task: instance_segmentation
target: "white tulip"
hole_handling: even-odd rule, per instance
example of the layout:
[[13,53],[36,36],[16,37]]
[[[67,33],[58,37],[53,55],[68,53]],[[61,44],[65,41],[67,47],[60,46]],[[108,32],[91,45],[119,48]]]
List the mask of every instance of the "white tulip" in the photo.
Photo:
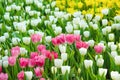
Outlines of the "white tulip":
[[68,60],[67,59],[67,53],[61,53],[61,59],[64,61]]
[[17,45],[21,40],[20,39],[16,37],[17,38],[12,38],[12,43],[13,45]]
[[90,32],[88,31],[84,31],[83,33],[86,38],[88,38],[90,36]]
[[20,49],[20,53],[21,55],[25,55],[27,52],[27,50],[26,49],[21,47]]
[[91,68],[93,64],[93,61],[91,60],[84,60],[84,64],[86,69]]
[[32,29],[30,30],[28,30],[29,35],[35,34],[33,33],[36,32]]
[[30,6],[26,6],[25,9],[26,12],[28,13],[31,9],[31,7]]
[[91,14],[87,14],[85,15],[86,19],[90,21],[92,19],[93,15]]
[[110,73],[112,80],[120,80],[120,73],[119,75],[118,71],[113,71]]
[[59,45],[59,49],[61,53],[65,53],[66,51],[66,46],[64,45]]
[[29,37],[23,37],[22,39],[23,43],[27,45],[30,44],[31,38]]
[[8,66],[8,61],[3,61],[3,64],[2,64],[4,68],[7,68]]
[[99,75],[105,77],[107,73],[107,69],[101,68],[99,68]]
[[112,51],[111,54],[112,57],[118,56],[118,55],[117,51]]
[[63,75],[67,72],[70,73],[70,66],[61,66],[61,70]]
[[9,14],[8,12],[4,14],[4,19],[6,20],[10,20],[10,12]]
[[74,34],[76,35],[80,35],[80,30],[74,30]]
[[115,63],[116,65],[120,65],[120,56],[115,56],[114,59],[115,59]]
[[101,17],[98,15],[96,15],[95,18],[95,20],[100,21]]
[[58,68],[60,68],[62,66],[63,62],[63,60],[61,59],[54,59],[54,65]]
[[111,45],[111,51],[116,51],[117,47],[117,45]]
[[11,6],[7,6],[6,9],[6,11],[11,11]]
[[33,74],[33,72],[31,71],[25,71],[25,73],[27,80],[32,80]]
[[48,14],[50,13],[50,9],[45,9],[45,13]]
[[102,58],[98,58],[97,61],[97,66],[102,67],[104,63],[104,59]]
[[73,27],[70,23],[70,25],[67,25],[65,28],[68,33],[72,33],[73,31]]
[[8,56],[4,56],[3,58],[2,56],[2,61],[8,61]]
[[114,45],[114,42],[108,42],[108,47],[111,47],[111,45]]
[[103,28],[102,31],[103,35],[106,35],[107,33],[106,28]]
[[51,42],[52,37],[50,36],[46,36],[45,39],[46,42]]
[[98,58],[103,58],[103,56],[101,55],[95,55],[95,60],[100,59]]
[[59,8],[57,7],[55,7],[55,11],[59,11]]
[[120,22],[120,16],[118,15],[114,17],[114,21],[116,22]]
[[95,42],[94,40],[89,40],[88,43],[91,47],[93,47]]
[[85,48],[80,48],[79,51],[82,56],[86,55],[87,53],[87,49]]
[[1,36],[0,38],[0,42],[5,42],[6,40],[5,36]]
[[51,67],[51,71],[53,74],[57,73],[57,67],[53,66]]
[[55,27],[55,32],[54,30],[55,34],[60,34],[62,32],[62,28],[60,27]]
[[107,15],[108,15],[109,11],[109,9],[105,8],[107,9],[104,9],[102,10],[102,14]]
[[32,4],[33,2],[33,0],[26,0],[26,4]]
[[111,26],[106,26],[106,32],[109,33],[111,32]]
[[108,24],[108,20],[107,19],[103,19],[102,21],[102,25],[105,26]]
[[3,51],[5,52],[5,56],[9,55],[8,54],[8,50]]
[[92,26],[94,30],[97,30],[98,28],[98,24],[93,24],[93,26]]
[[109,35],[108,33],[108,37],[110,41],[114,40],[114,36],[115,38],[114,33],[110,33]]

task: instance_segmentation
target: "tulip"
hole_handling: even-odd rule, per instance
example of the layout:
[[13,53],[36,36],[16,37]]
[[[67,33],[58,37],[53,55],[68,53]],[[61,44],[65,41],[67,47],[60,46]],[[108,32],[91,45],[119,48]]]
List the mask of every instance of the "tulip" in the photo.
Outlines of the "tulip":
[[51,71],[53,74],[57,73],[57,67],[53,66],[51,67]]
[[107,19],[103,19],[102,21],[102,25],[105,26],[108,24],[108,20]]
[[61,53],[65,53],[66,51],[66,46],[64,45],[59,45],[59,49]]
[[30,37],[23,37],[22,39],[24,44],[29,45],[30,43],[30,39],[31,41]]
[[107,69],[101,68],[99,68],[99,75],[105,77],[107,73]]
[[70,66],[61,66],[61,70],[63,75],[67,72],[70,73]]
[[58,68],[60,68],[62,66],[63,62],[63,60],[61,59],[54,59],[54,65]]
[[8,74],[6,73],[0,73],[0,80],[8,80]]
[[115,59],[115,63],[116,65],[120,65],[120,56],[115,56],[114,59]]
[[16,62],[16,58],[11,56],[11,57],[8,58],[8,62],[10,66],[14,66]]
[[50,36],[46,36],[45,39],[46,42],[51,42],[52,37]]
[[62,53],[61,55],[61,59],[64,61],[68,60],[67,59],[67,53]]
[[110,41],[114,40],[114,34],[112,33],[107,35],[109,36],[108,37]]
[[90,32],[88,31],[84,31],[83,33],[86,38],[88,38],[90,36]]
[[8,66],[8,61],[3,61],[3,64],[2,64],[4,68],[7,68]]
[[32,80],[33,75],[32,71],[25,71],[25,73],[27,80]]
[[84,64],[86,69],[91,68],[93,64],[93,61],[91,60],[84,60]]
[[110,75],[111,75],[112,80],[119,80],[120,78],[120,74],[116,71],[111,71]]
[[87,49],[85,48],[80,48],[79,51],[82,56],[86,55],[87,51]]
[[18,80],[24,80],[24,71],[22,71],[18,73],[17,76]]
[[104,63],[104,59],[100,58],[98,58],[97,61],[97,65],[98,67],[102,67]]
[[109,11],[109,9],[105,8],[107,9],[104,9],[102,10],[102,14],[107,15],[108,15]]

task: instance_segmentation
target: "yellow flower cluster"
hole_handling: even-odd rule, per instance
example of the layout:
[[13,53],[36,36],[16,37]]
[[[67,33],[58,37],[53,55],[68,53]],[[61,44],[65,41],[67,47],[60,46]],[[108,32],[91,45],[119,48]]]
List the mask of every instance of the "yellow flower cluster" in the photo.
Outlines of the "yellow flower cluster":
[[83,14],[89,13],[94,14],[94,13],[98,14],[102,16],[101,11],[102,9],[107,8],[114,8],[116,10],[116,14],[120,14],[120,0],[56,0],[56,6],[60,8],[60,10],[65,10],[70,13],[72,14],[77,11],[81,10]]

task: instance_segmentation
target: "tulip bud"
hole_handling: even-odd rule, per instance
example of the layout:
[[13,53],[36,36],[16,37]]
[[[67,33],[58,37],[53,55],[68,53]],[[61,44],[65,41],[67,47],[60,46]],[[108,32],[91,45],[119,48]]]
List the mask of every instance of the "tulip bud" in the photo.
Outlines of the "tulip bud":
[[114,40],[114,33],[112,33],[108,35],[108,37],[110,41]]
[[93,47],[95,42],[93,41],[95,40],[89,40],[88,43],[91,47]]
[[108,20],[107,19],[103,19],[102,21],[102,25],[105,26],[108,24]]
[[61,59],[64,61],[68,60],[67,59],[67,53],[62,53],[61,55]]
[[88,31],[84,31],[84,33],[83,33],[86,38],[88,38],[90,36],[90,32]]
[[63,75],[67,72],[70,73],[70,66],[61,66],[61,70]]
[[0,42],[5,42],[6,40],[5,36],[1,36],[0,38]]
[[25,73],[27,80],[32,80],[33,75],[32,71],[26,71]]
[[97,61],[97,65],[98,67],[102,67],[104,63],[104,59],[100,58],[98,58]]
[[30,43],[31,38],[29,37],[23,37],[22,39],[24,44],[29,45]]
[[93,64],[93,61],[91,60],[84,60],[84,65],[86,69],[91,68]]
[[94,30],[97,30],[98,28],[98,24],[93,24],[92,26]]
[[120,56],[115,56],[114,59],[115,59],[115,63],[116,65],[120,65]]
[[107,9],[104,9],[102,10],[102,14],[107,15],[108,15],[109,11],[109,9],[105,8]]
[[3,67],[6,68],[8,67],[8,61],[3,61]]
[[55,34],[60,34],[62,32],[62,28],[60,27],[55,27]]
[[65,53],[66,51],[66,46],[64,45],[59,45],[59,49],[61,53]]
[[45,38],[46,42],[51,42],[52,37],[50,36],[46,36]]
[[71,24],[67,24],[67,26],[65,28],[67,32],[68,33],[72,33],[73,31],[73,26]]
[[30,30],[28,30],[29,35],[30,35],[34,34],[34,30],[32,29]]
[[10,12],[9,14],[8,12],[4,14],[4,19],[6,20],[10,20]]
[[53,66],[51,67],[51,71],[53,74],[57,73],[57,67]]
[[74,30],[74,34],[76,35],[80,35],[80,30]]
[[9,34],[7,32],[5,33],[4,34],[5,38],[9,38]]
[[12,43],[13,45],[17,45],[21,40],[20,39],[16,37],[17,38],[12,38]]
[[86,55],[87,51],[87,49],[85,48],[80,48],[79,51],[82,56]]
[[110,73],[112,80],[120,80],[120,75],[117,71],[113,71]]
[[62,66],[63,62],[63,60],[61,59],[54,59],[54,65],[58,68],[60,68]]
[[99,68],[99,75],[105,77],[107,73],[107,69],[101,68]]
[[117,47],[117,45],[111,45],[111,51],[116,51]]
[[114,45],[114,42],[108,42],[108,46],[110,49],[111,45]]
[[112,57],[114,57],[118,55],[117,51],[112,51],[111,53]]

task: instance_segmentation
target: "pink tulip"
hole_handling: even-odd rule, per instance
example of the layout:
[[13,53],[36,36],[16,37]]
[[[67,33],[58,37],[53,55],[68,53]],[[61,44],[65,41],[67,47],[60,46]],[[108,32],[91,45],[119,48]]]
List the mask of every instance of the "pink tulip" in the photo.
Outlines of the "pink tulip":
[[42,50],[46,50],[46,46],[44,45],[38,45],[37,48],[38,52],[41,52]]
[[31,52],[30,54],[30,58],[33,59],[37,56],[38,56],[38,53],[36,52]]
[[36,67],[34,70],[36,77],[41,77],[43,72],[40,68],[41,67]]
[[45,78],[40,78],[40,80],[45,80]]
[[52,38],[52,44],[55,46],[59,45],[57,38]]
[[76,41],[76,46],[78,49],[83,48],[88,48],[89,46],[89,44],[85,42],[81,41],[77,42]]
[[12,57],[13,56],[18,57],[18,56],[20,53],[20,47],[16,46],[17,47],[13,47],[11,50]]
[[75,40],[75,38],[73,34],[67,34],[66,36],[66,40],[68,44],[73,44],[73,43]]
[[36,56],[34,59],[36,63],[36,65],[41,67],[44,66],[45,62],[45,56],[43,55],[39,55],[41,56]]
[[58,58],[58,53],[54,52],[55,51],[52,51],[49,59],[51,60],[54,59]]
[[95,45],[94,48],[95,52],[97,53],[101,53],[103,49],[103,46],[99,45]]
[[35,59],[29,59],[28,67],[29,66],[30,67],[34,67],[36,64],[34,60]]
[[60,35],[56,37],[58,43],[60,44],[64,44],[66,40],[65,39],[65,34],[60,34]]
[[42,52],[42,56],[43,55],[47,58],[49,58],[51,53],[49,50],[42,50],[41,54]]
[[74,35],[75,39],[75,41],[81,41],[81,36],[79,35]]
[[20,67],[23,68],[27,67],[28,65],[28,59],[26,58],[21,58],[19,59],[20,63]]
[[8,80],[8,74],[6,73],[0,73],[0,80]]
[[42,36],[38,34],[32,34],[31,37],[32,42],[35,43],[39,42],[41,40]]
[[0,74],[2,71],[2,66],[0,66]]
[[24,71],[22,71],[18,73],[17,76],[18,80],[24,80]]
[[10,66],[14,66],[16,62],[16,57],[12,56],[8,58],[8,62]]

